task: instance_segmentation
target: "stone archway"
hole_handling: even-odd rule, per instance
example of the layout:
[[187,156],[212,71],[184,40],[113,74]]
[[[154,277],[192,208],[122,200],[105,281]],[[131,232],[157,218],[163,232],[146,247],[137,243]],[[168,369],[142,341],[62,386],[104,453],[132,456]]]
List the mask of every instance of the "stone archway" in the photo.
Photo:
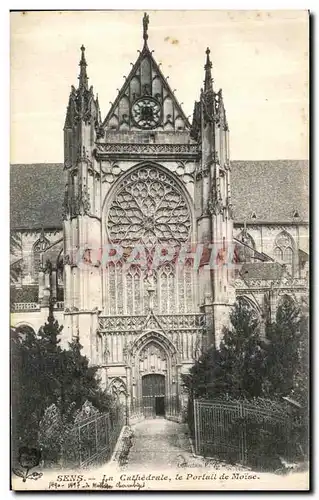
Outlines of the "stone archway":
[[262,321],[262,312],[260,307],[258,303],[251,298],[246,295],[238,295],[236,299],[238,303],[243,305],[244,306],[251,312],[252,316],[252,318],[260,324]]
[[[131,404],[131,416],[155,417],[157,412],[164,413],[168,417],[177,415],[179,410],[179,394],[178,379],[179,373],[178,354],[176,348],[164,334],[158,331],[150,331],[141,335],[135,342],[132,347],[129,360]],[[157,398],[164,398],[164,401],[157,400]],[[162,409],[159,409],[159,404]]]

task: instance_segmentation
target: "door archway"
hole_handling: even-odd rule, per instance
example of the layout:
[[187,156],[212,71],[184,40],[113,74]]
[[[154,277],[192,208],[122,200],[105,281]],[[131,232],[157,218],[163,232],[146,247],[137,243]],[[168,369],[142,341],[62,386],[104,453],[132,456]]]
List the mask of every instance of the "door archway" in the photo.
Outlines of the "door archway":
[[134,343],[129,353],[128,362],[129,373],[128,371],[131,399],[131,416],[138,417],[143,416],[147,418],[154,418],[159,415],[168,417],[177,416],[179,409],[179,393],[178,384],[179,371],[178,354],[176,348],[168,338],[162,332],[152,330],[142,334]]

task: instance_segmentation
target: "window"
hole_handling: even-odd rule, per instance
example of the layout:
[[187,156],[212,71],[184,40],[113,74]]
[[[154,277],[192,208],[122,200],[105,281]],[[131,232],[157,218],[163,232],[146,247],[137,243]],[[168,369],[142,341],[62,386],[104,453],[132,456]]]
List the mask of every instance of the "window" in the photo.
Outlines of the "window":
[[284,250],[283,259],[285,264],[286,264],[288,270],[292,275],[293,261],[293,252],[291,248],[289,247],[288,247]]
[[[128,269],[119,262],[115,265],[108,265],[107,278],[108,296],[108,305],[111,311],[120,314],[119,305],[124,303],[124,309],[129,314],[142,314],[144,306],[148,307],[149,297],[145,283],[146,268],[151,270],[157,244],[162,245],[166,248],[175,250],[190,239],[192,221],[187,199],[173,177],[167,172],[152,165],[146,165],[132,171],[120,181],[109,208],[106,224],[108,238],[110,242],[121,245],[130,254],[132,250],[140,248],[136,257],[135,263],[139,269]],[[189,267],[185,266],[177,272],[177,266],[163,266],[158,271],[154,295],[154,310],[164,314],[170,314],[179,310],[187,312],[192,306],[193,300],[194,278]],[[126,258],[124,254],[123,263]]]
[[284,231],[278,235],[275,242],[274,254],[275,260],[281,263],[286,265],[288,271],[292,276],[294,273],[294,242],[292,237],[285,231]]
[[33,246],[33,276],[36,281],[37,281],[41,263],[41,255],[46,249],[49,245],[49,241],[45,238],[43,230],[40,237]]
[[274,255],[276,260],[281,261],[283,260],[283,251],[280,249],[282,248],[276,247],[274,251]]

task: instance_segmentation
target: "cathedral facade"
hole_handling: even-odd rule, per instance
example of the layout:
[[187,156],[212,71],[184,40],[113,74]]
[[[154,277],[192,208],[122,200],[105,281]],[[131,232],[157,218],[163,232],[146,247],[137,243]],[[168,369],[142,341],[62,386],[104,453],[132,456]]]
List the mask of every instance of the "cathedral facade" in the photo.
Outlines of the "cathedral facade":
[[244,300],[259,321],[262,333],[266,321],[274,319],[281,297],[287,295],[300,306],[307,307],[308,244],[307,161],[231,162],[229,147],[229,130],[222,91],[214,88],[210,52],[207,48],[204,70],[204,83],[194,107],[192,122],[188,120],[155,59],[148,45],[148,15],[143,17],[143,48],[104,120],[102,120],[99,103],[88,83],[85,47],[81,47],[79,84],[71,89],[64,126],[64,165],[13,165],[11,169],[11,228],[18,242],[12,255],[12,270],[16,269],[12,285],[12,325],[19,329],[31,328],[36,332],[47,318],[49,304],[53,303],[56,318],[63,324],[62,342],[65,346],[74,338],[78,338],[91,363],[98,366],[102,382],[127,405],[130,420],[159,415],[178,418],[183,400],[181,374],[186,373],[203,350],[212,343],[219,344],[224,326],[229,325],[229,313],[236,300]]

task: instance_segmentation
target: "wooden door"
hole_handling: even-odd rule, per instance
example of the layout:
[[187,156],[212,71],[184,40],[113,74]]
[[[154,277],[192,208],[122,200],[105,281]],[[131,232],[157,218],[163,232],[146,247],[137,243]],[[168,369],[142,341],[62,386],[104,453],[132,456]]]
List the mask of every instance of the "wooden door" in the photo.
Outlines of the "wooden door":
[[165,376],[158,374],[150,374],[142,376],[142,387],[143,409],[144,416],[147,418],[152,418],[156,416],[156,412],[158,412],[158,401],[156,404],[156,398],[163,398],[161,404],[161,414],[164,415],[165,413],[164,401],[165,395]]

